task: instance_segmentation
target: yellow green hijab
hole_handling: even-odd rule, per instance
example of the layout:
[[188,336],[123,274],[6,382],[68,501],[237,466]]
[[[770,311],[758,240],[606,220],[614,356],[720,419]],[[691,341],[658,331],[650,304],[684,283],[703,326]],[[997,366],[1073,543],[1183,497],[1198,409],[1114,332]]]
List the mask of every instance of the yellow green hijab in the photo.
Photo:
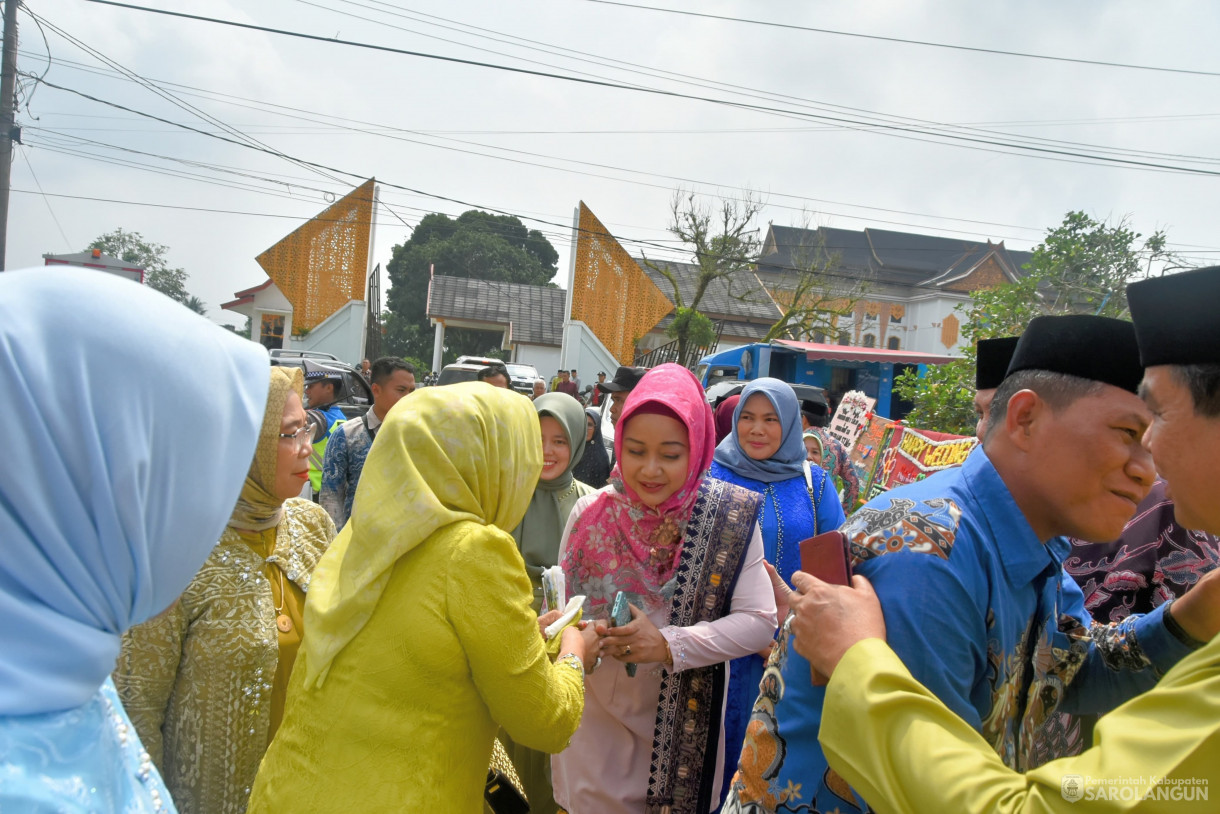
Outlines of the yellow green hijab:
[[292,392],[303,397],[303,377],[301,369],[276,366],[271,366],[268,396],[255,454],[241,492],[228,524],[235,528],[258,531],[276,527],[281,519],[283,501],[274,495],[279,445],[279,436],[285,405]]
[[521,522],[539,478],[542,463],[539,420],[531,402],[517,393],[478,382],[421,389],[391,409],[365,462],[349,522],[336,537],[314,571],[306,605],[303,650],[306,688],[321,686],[334,659],[371,618],[397,561],[441,528],[463,520],[496,527],[506,534]]

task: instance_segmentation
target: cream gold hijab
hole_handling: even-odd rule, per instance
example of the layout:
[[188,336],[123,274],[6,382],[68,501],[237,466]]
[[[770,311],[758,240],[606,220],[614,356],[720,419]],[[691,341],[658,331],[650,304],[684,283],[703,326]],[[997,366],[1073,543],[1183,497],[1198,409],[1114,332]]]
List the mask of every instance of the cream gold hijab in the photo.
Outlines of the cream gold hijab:
[[281,518],[283,501],[274,495],[281,426],[285,405],[291,393],[295,392],[300,398],[303,394],[303,377],[301,369],[273,366],[270,369],[270,387],[255,455],[229,522],[231,527],[247,530],[260,531],[278,526]]

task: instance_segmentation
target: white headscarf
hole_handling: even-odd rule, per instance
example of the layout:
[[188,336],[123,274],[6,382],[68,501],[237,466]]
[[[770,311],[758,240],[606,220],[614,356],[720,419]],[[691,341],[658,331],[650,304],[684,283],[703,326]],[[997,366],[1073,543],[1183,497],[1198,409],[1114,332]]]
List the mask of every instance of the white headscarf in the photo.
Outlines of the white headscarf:
[[269,386],[267,353],[260,346],[237,337],[151,289],[100,271],[41,268],[0,273],[0,413],[6,422],[0,488],[0,716],[64,711],[88,702],[114,667],[122,632],[169,607],[193,577],[223,529],[251,463]]

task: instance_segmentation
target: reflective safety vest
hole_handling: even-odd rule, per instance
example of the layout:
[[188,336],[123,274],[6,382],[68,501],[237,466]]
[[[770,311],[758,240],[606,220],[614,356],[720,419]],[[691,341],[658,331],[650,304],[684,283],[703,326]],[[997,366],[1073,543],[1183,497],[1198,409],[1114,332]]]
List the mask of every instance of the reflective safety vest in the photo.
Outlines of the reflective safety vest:
[[327,446],[332,433],[347,419],[338,419],[331,424],[326,433],[321,439],[313,444],[313,451],[310,456],[309,463],[309,477],[313,492],[316,494],[320,492],[322,476],[322,470]]

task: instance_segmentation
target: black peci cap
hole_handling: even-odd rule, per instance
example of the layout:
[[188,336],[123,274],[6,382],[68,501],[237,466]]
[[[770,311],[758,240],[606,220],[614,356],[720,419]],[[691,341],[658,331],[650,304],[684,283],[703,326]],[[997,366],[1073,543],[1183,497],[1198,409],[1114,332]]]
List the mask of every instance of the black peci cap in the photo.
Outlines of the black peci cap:
[[988,390],[997,388],[1006,376],[1020,337],[1004,337],[980,340],[977,345],[976,370],[976,390]]
[[1220,266],[1212,266],[1141,281],[1128,286],[1127,295],[1138,341],[1141,360],[1145,367],[1172,364],[1180,365],[1220,363],[1220,317],[1216,316],[1220,303]]
[[1045,370],[1102,382],[1135,393],[1143,376],[1134,326],[1128,321],[1090,315],[1043,316],[1033,319],[1019,340],[1007,373],[1011,374],[1024,370]]
[[616,371],[612,380],[608,382],[599,382],[596,386],[602,392],[629,392],[635,388],[646,372],[644,368],[625,366],[620,366]]

